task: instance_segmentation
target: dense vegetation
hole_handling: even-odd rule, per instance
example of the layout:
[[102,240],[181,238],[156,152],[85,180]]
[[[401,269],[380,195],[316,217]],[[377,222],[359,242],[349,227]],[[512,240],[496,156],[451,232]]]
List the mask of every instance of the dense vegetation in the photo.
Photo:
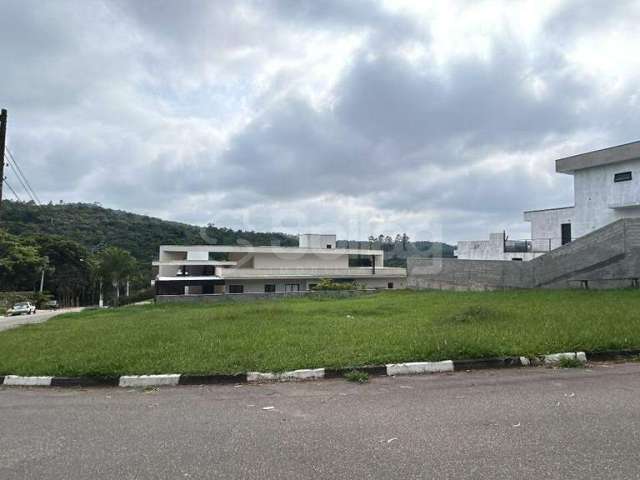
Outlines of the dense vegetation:
[[200,227],[102,207],[96,204],[80,203],[37,205],[33,203],[3,201],[0,219],[0,227],[11,234],[21,236],[44,235],[58,235],[76,241],[91,252],[96,252],[108,246],[115,246],[130,252],[137,260],[149,262],[155,257],[161,244],[194,244],[213,243],[231,245],[241,242],[248,242],[253,245],[265,245],[278,244],[284,246],[297,246],[297,238],[284,234],[235,230],[213,226]]
[[40,325],[31,325],[0,333],[0,374],[51,375],[177,373],[224,373],[284,370],[315,367],[342,367],[410,361],[476,358],[509,355],[531,355],[566,351],[640,348],[640,299],[636,290],[602,291],[565,291],[532,290],[500,292],[424,292],[398,291],[345,299],[291,299],[238,304],[164,304],[128,307],[60,316]]

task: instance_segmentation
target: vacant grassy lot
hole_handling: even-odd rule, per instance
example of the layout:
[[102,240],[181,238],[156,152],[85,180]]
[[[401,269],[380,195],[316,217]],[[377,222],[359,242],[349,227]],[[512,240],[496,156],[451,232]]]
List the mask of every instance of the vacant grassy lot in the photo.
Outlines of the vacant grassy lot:
[[418,360],[436,360],[511,355],[524,355],[566,351],[640,347],[640,292],[631,290],[613,291],[532,291],[477,293],[395,291],[351,299],[297,299],[240,304],[200,305],[155,305],[63,315],[44,324],[26,326],[0,333],[0,374],[50,375],[172,373],[231,373],[249,371],[269,371],[313,367],[334,367]]

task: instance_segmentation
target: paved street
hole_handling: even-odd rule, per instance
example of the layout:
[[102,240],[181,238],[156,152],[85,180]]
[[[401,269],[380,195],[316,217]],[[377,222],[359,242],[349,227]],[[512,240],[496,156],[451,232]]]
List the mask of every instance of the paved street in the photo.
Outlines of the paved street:
[[0,477],[4,479],[63,479],[294,478],[374,478],[577,479],[592,478],[623,479],[640,478],[640,364],[599,365],[589,370],[530,369],[397,378],[379,378],[364,386],[336,380],[295,384],[163,388],[147,392],[123,389],[35,389],[0,387]]
[[24,315],[8,317],[0,316],[0,331],[16,327],[20,325],[40,323],[44,322],[57,315],[64,313],[74,312],[82,310],[82,308],[64,308],[66,309],[52,310],[39,310],[35,315]]

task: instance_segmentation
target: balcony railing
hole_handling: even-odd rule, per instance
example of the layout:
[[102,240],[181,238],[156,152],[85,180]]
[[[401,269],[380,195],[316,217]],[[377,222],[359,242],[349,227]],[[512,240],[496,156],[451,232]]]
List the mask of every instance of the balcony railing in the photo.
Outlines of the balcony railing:
[[562,238],[558,237],[552,237],[548,238],[542,238],[518,240],[504,240],[504,253],[546,253],[563,245]]

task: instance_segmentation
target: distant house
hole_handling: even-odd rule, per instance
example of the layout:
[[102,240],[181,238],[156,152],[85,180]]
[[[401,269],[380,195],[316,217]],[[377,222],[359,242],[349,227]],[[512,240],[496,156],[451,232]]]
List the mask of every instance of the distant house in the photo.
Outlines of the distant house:
[[[155,281],[156,295],[165,296],[259,294],[295,293],[311,290],[322,279],[331,279],[337,282],[355,282],[367,288],[378,289],[389,289],[406,288],[406,268],[384,267],[384,251],[378,250],[336,248],[336,235],[303,234],[299,236],[299,247],[200,245],[185,246],[167,245],[160,247],[158,260],[152,263],[157,270]],[[369,266],[352,267],[349,262],[351,258],[360,260],[368,259]]]
[[574,176],[574,206],[524,212],[524,220],[531,223],[531,238],[526,240],[510,240],[504,232],[491,234],[488,241],[458,241],[457,254],[458,259],[495,260],[518,260],[527,261],[544,254],[619,219],[640,217],[640,141],[564,158],[556,160],[556,172]]

